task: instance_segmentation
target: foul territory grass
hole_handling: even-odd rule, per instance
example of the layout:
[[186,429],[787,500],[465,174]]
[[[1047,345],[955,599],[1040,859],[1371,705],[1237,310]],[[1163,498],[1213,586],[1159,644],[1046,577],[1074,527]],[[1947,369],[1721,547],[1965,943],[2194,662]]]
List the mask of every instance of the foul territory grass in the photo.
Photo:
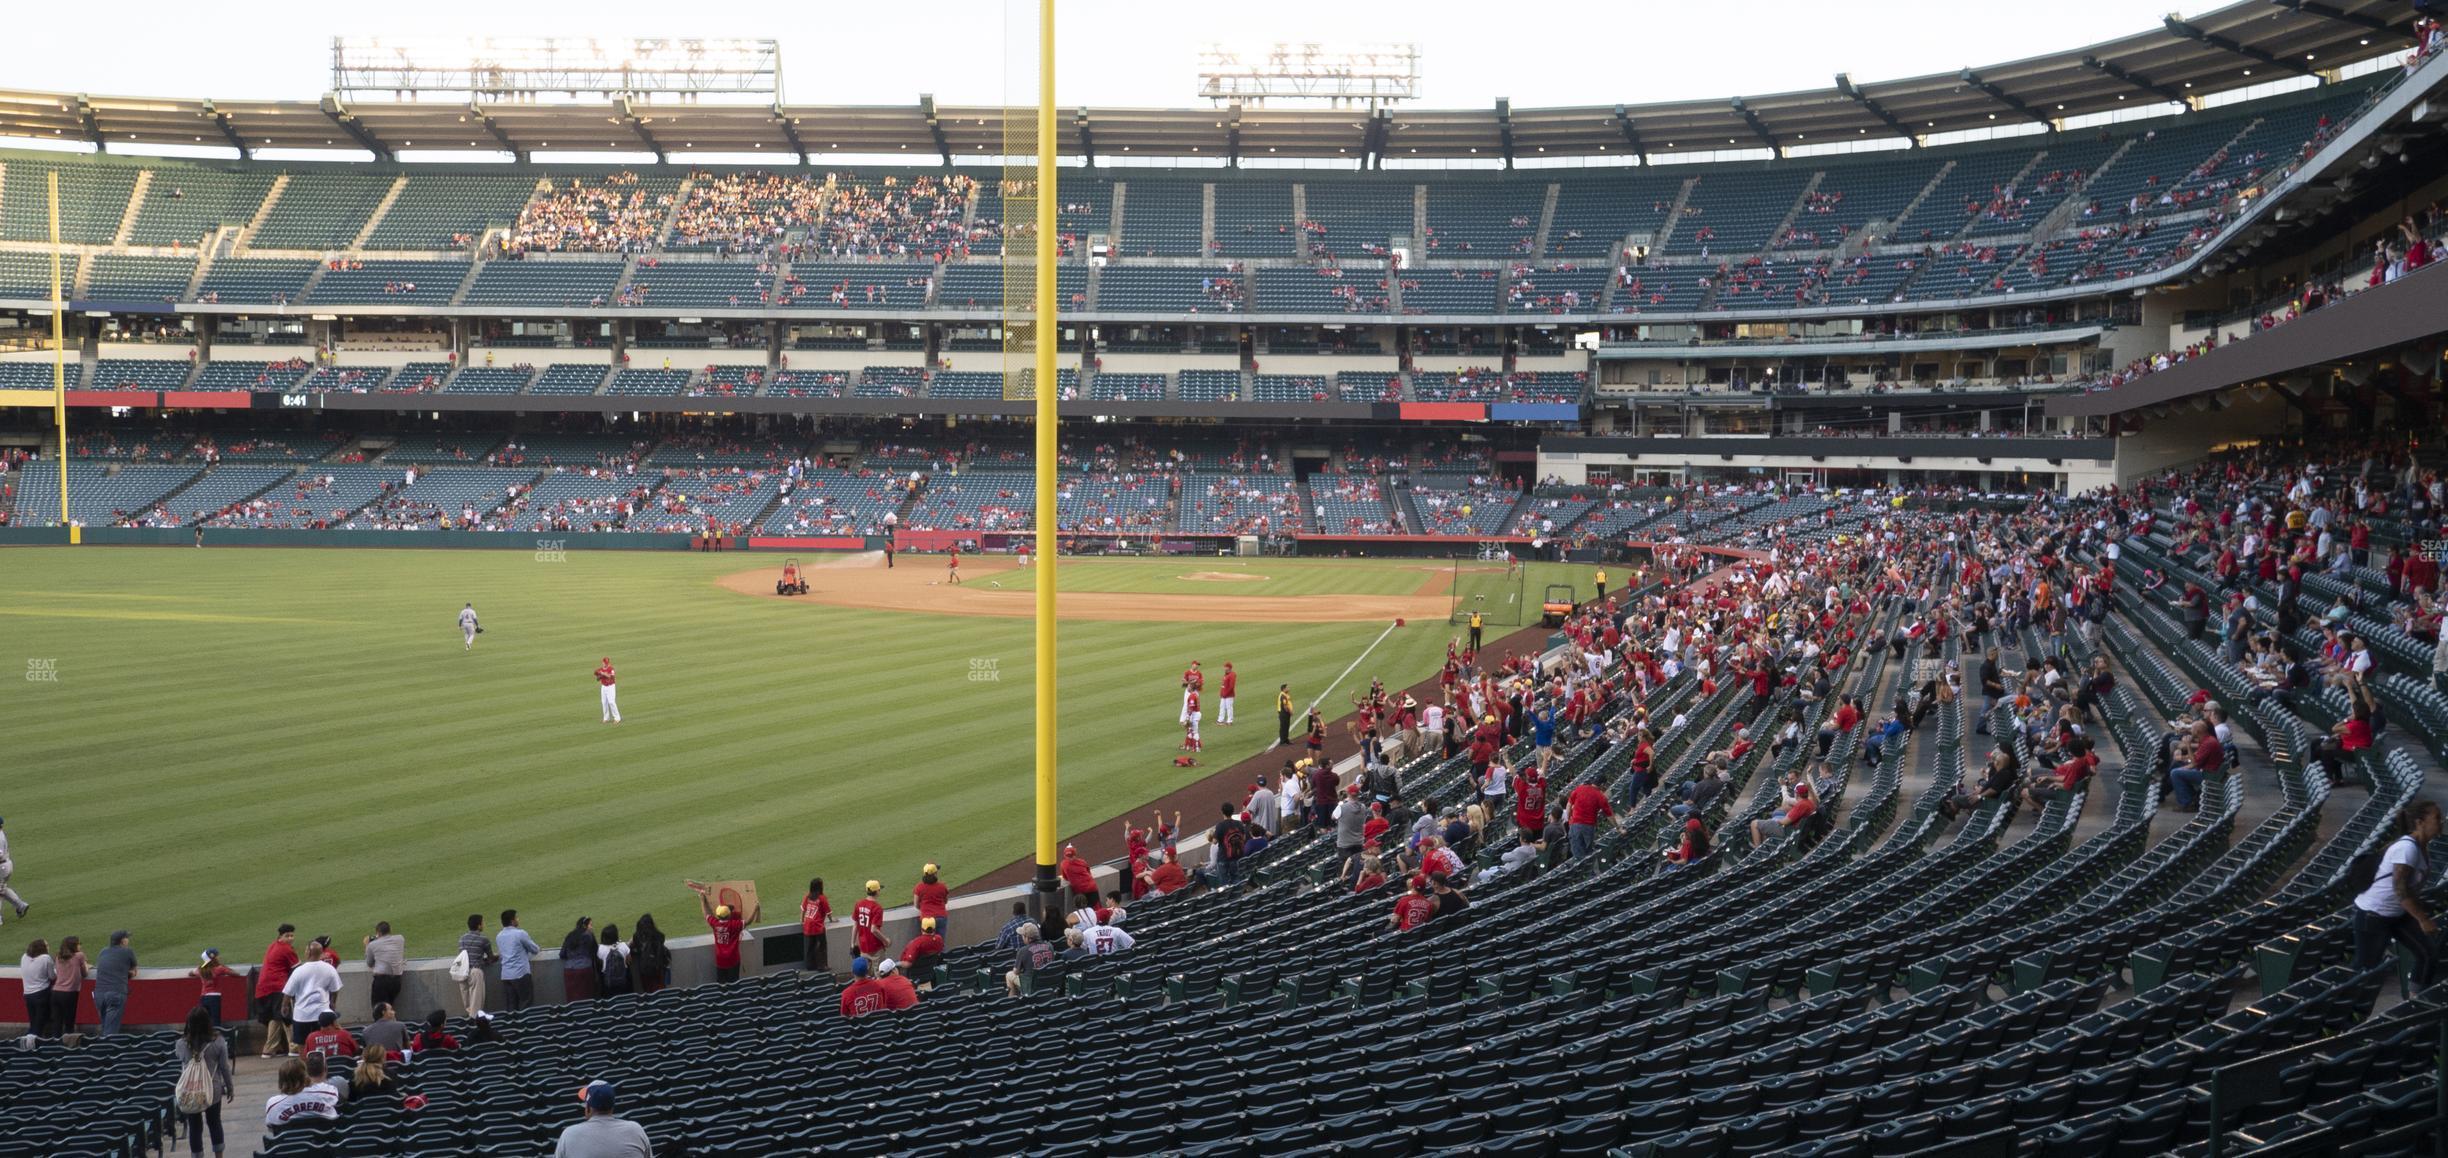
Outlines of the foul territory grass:
[[[1534,623],[1548,583],[1572,587],[1578,600],[1593,597],[1596,565],[1529,562],[1520,578],[1509,576],[1505,562],[1473,559],[1405,558],[1361,559],[1220,557],[1210,554],[1147,559],[1088,559],[1067,562],[1060,581],[1063,590],[1124,593],[1246,596],[1331,595],[1431,595],[1445,599],[1458,614],[1467,614],[1474,602],[1485,610],[1488,627]],[[1028,568],[983,577],[1006,588],[1033,588],[1036,579]],[[1618,590],[1634,577],[1629,567],[1609,570],[1609,580]],[[918,566],[936,565],[926,556],[907,556]],[[1516,618],[1504,607],[1527,606],[1527,613]],[[1520,601],[1507,600],[1518,591]]]
[[[188,962],[206,944],[249,961],[281,920],[347,945],[386,919],[424,956],[447,953],[466,913],[516,907],[548,945],[581,913],[627,926],[647,910],[677,930],[695,921],[683,877],[757,880],[771,920],[785,918],[809,875],[824,875],[841,907],[871,875],[901,904],[920,864],[937,860],[956,883],[1030,855],[1032,651],[1030,622],[839,609],[732,593],[714,585],[720,575],[777,563],[768,556],[577,552],[551,563],[519,551],[63,549],[0,552],[0,711],[9,745],[0,801],[30,916],[6,923],[12,942],[132,929],[145,964]],[[1273,738],[1272,692],[1288,681],[1302,705],[1325,693],[1330,717],[1374,674],[1399,685],[1432,675],[1452,628],[1433,622],[1391,632],[1339,687],[1327,687],[1387,625],[1074,622],[1062,628],[1062,820],[1066,833],[1129,810],[1262,748]],[[1175,769],[1177,677],[1194,657],[1215,674],[1228,659],[1243,671],[1240,726],[1208,726],[1205,768]],[[1418,561],[1267,564],[1316,594],[1417,590]],[[607,653],[618,664],[624,725],[600,725],[592,667]],[[454,616],[471,599],[488,630],[463,654]],[[1214,564],[1166,561],[1172,575]]]

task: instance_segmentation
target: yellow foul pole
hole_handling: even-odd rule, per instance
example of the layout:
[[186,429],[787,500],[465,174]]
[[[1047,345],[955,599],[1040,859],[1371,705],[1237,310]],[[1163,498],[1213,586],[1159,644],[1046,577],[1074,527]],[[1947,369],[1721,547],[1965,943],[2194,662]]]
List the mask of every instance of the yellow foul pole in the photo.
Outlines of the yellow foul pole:
[[1057,830],[1056,551],[1058,461],[1057,352],[1059,343],[1056,262],[1059,255],[1055,109],[1055,0],[1038,0],[1039,22],[1038,98],[1036,107],[1035,294],[1035,540],[1034,561],[1037,566],[1035,616],[1035,792],[1036,880],[1042,912],[1053,913],[1059,835]]
[[81,537],[69,519],[67,410],[65,401],[64,300],[61,250],[59,176],[56,169],[48,173],[48,206],[51,247],[51,308],[54,351],[55,420],[58,442],[57,470],[59,494],[59,517],[61,525],[68,528],[71,544],[78,542]]

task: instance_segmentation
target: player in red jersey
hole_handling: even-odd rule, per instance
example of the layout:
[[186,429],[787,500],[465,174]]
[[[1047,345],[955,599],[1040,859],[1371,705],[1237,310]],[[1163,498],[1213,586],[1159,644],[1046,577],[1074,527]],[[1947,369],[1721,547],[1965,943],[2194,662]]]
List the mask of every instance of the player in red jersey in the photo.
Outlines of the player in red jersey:
[[594,674],[599,683],[602,723],[617,724],[622,720],[617,704],[616,687],[616,671],[610,658],[605,656]]
[[1224,665],[1219,692],[1218,709],[1218,722],[1220,726],[1231,726],[1234,722],[1234,706],[1237,687],[1237,675],[1232,665],[1228,660]]
[[1194,660],[1181,676],[1182,702],[1177,723],[1189,724],[1195,712],[1193,705],[1197,692],[1203,689],[1204,677],[1198,661]]

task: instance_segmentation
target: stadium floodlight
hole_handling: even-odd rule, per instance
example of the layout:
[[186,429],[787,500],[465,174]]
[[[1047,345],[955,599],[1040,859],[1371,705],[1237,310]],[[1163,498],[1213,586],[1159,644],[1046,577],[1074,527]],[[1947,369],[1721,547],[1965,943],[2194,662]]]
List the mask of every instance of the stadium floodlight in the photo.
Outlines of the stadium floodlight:
[[1199,51],[1200,98],[1258,108],[1272,101],[1311,102],[1330,106],[1376,108],[1419,97],[1419,49],[1415,43],[1364,45],[1340,48],[1314,43],[1278,42],[1250,52],[1211,42]]
[[386,98],[403,101],[469,101],[478,99],[527,103],[670,99],[682,102],[780,104],[780,52],[777,40],[738,38],[489,37],[460,39],[416,37],[334,37],[332,44],[332,92],[341,97]]

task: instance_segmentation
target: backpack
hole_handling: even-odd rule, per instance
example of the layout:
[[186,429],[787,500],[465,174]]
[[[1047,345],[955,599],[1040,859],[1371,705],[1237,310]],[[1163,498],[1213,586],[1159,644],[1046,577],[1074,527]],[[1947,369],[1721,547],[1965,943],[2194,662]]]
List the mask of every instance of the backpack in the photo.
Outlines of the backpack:
[[2380,867],[2388,849],[2393,848],[2398,841],[2412,841],[2412,836],[2402,836],[2373,847],[2357,855],[2348,865],[2344,879],[2352,896],[2358,896],[2378,882],[2380,875]]
[[219,1102],[217,1083],[205,1062],[203,1051],[191,1051],[191,1056],[182,1068],[176,1081],[174,1098],[177,1111],[182,1114],[201,1114]]
[[449,977],[455,981],[465,981],[472,975],[473,965],[470,952],[463,948],[453,960],[449,968]]
[[604,963],[604,978],[606,987],[625,990],[629,981],[629,968],[628,953],[616,948],[608,956]]
[[1238,860],[1243,856],[1247,841],[1247,831],[1239,823],[1226,825],[1222,834],[1222,850],[1226,860]]

